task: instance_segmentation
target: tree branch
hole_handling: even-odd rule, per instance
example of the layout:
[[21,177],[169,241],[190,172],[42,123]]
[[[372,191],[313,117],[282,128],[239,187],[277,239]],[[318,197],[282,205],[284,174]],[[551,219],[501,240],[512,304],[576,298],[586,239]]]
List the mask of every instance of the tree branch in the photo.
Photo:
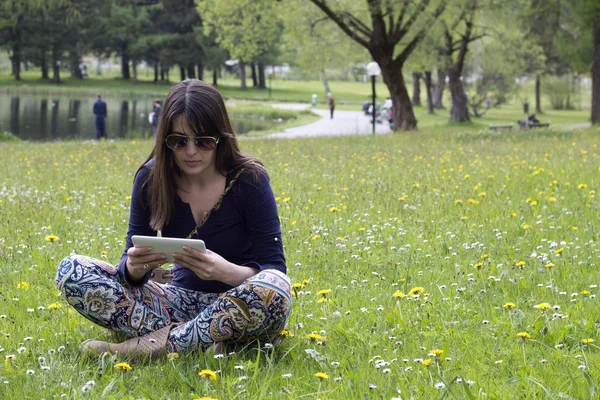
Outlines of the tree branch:
[[416,20],[420,14],[424,11],[429,4],[429,0],[422,0],[413,14],[409,18],[403,26],[401,22],[404,16],[404,12],[406,11],[406,3],[403,9],[403,13],[400,14],[398,24],[395,31],[393,35],[391,35],[390,40],[392,43],[396,43],[403,37],[404,37],[412,25]]
[[[420,30],[404,49],[394,60],[394,62],[403,63],[414,50],[419,42],[425,37],[425,32],[428,27],[428,25]],[[444,0],[438,7],[434,12],[432,16],[433,21],[437,20],[444,11],[447,5],[449,0]],[[408,23],[402,28],[404,29],[408,24]]]
[[[330,7],[325,4],[325,0],[309,0],[319,8],[333,21],[351,38],[358,43],[364,47],[368,49],[369,47],[369,42],[364,38],[360,36],[357,32],[352,30],[350,26],[348,26],[338,14],[333,11]],[[370,35],[367,39],[371,39]]]

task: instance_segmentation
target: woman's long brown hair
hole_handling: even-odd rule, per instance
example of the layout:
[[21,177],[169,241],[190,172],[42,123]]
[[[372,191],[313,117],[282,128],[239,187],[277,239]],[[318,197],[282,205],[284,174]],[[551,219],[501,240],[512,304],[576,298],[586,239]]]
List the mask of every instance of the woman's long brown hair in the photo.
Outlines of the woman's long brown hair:
[[174,85],[165,99],[159,120],[155,145],[151,153],[138,170],[144,167],[150,160],[155,159],[148,178],[143,187],[148,196],[147,200],[151,213],[150,226],[155,230],[160,230],[171,220],[176,194],[176,178],[181,172],[174,161],[173,152],[165,145],[165,138],[170,134],[173,120],[180,115],[184,117],[196,136],[213,136],[219,138],[215,159],[216,169],[223,175],[243,167],[248,172],[258,181],[258,177],[261,173],[268,174],[260,161],[253,157],[242,153],[239,148],[236,135],[233,129],[221,94],[210,85],[200,80],[188,79]]

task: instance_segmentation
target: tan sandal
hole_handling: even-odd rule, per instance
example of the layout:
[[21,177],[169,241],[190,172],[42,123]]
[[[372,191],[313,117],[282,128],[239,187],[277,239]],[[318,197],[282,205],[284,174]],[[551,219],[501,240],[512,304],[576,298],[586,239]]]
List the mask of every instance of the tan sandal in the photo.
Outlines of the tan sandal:
[[166,344],[170,331],[179,324],[173,324],[150,333],[144,336],[136,337],[130,339],[122,343],[112,343],[104,341],[90,339],[85,341],[81,345],[82,350],[100,355],[104,353],[118,354],[125,357],[139,360],[143,359],[150,360],[154,360],[162,357],[167,354],[167,349]]
[[157,268],[152,271],[150,278],[152,281],[163,284],[170,283],[172,280],[173,276],[172,269],[158,268]]

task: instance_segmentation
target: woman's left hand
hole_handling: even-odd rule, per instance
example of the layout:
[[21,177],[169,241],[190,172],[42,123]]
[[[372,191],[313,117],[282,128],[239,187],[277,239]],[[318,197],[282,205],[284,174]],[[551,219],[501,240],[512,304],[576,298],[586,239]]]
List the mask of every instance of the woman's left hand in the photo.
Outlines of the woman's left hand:
[[228,284],[232,286],[236,286],[240,284],[246,279],[258,272],[254,269],[249,267],[241,266],[231,263],[218,254],[209,250],[205,253],[187,246],[183,246],[186,253],[173,253],[174,261],[178,264],[193,271],[198,277],[204,280],[217,280]]

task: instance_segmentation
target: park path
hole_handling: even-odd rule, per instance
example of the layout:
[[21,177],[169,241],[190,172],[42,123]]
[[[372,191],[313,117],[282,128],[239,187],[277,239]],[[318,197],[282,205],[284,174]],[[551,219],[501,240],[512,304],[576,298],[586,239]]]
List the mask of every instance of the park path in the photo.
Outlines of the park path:
[[[283,103],[279,104],[272,104],[273,107],[294,110],[310,109],[314,113],[322,117],[321,119],[313,123],[301,126],[286,129],[282,132],[265,135],[261,138],[277,138],[275,139],[288,138],[316,137],[327,136],[358,135],[365,135],[372,134],[372,126],[370,116],[366,116],[362,111],[335,110],[333,119],[330,119],[330,115],[329,110],[321,109],[312,109],[308,104]],[[376,134],[386,134],[392,132],[386,122],[381,124],[376,124]]]

